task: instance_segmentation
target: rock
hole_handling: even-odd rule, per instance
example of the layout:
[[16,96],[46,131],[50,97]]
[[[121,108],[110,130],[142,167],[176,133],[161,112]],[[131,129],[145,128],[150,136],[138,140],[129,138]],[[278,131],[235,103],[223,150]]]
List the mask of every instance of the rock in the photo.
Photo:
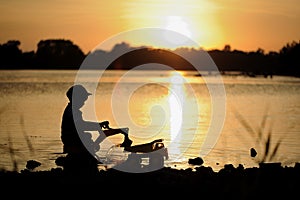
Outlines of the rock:
[[255,157],[257,154],[256,150],[253,148],[251,148],[250,151],[250,155],[251,157]]
[[65,156],[62,156],[58,157],[55,161],[56,165],[58,166],[62,166],[63,167],[65,165],[66,161],[66,157]]
[[198,157],[194,158],[190,158],[188,161],[189,164],[196,165],[202,165],[204,162],[202,158]]
[[40,166],[42,164],[40,162],[33,160],[28,160],[26,166],[27,169],[30,170],[34,170],[35,168]]

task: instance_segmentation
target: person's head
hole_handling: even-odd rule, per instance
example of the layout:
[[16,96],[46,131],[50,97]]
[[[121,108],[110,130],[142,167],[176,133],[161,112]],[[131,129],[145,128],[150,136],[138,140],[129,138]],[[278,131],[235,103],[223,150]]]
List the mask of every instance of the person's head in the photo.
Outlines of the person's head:
[[84,105],[84,103],[88,98],[88,96],[93,95],[87,91],[82,85],[78,84],[79,85],[75,85],[71,87],[70,87],[66,93],[67,98],[68,96],[69,101],[73,103],[73,105],[78,106],[80,107]]

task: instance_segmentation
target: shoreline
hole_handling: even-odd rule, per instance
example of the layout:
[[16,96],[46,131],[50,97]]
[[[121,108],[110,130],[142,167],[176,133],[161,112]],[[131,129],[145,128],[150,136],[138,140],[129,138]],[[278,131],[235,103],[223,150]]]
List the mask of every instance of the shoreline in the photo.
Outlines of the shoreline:
[[[218,172],[213,171],[211,167],[197,166],[193,169],[192,168],[184,169],[176,169],[168,167],[164,167],[156,171],[141,173],[131,173],[119,171],[112,168],[105,170],[99,170],[99,173],[93,174],[66,173],[62,168],[53,168],[47,171],[32,171],[25,169],[20,172],[8,171],[4,170],[0,171],[0,177],[1,187],[3,190],[13,188],[21,188],[29,194],[37,189],[43,190],[50,187],[61,188],[79,188],[83,191],[95,190],[99,190],[114,188],[129,190],[162,190],[171,195],[174,192],[195,192],[201,195],[208,195],[219,198],[230,197],[241,199],[250,199],[260,197],[278,197],[278,195],[284,195],[284,197],[293,197],[299,193],[300,183],[300,163],[295,163],[294,167],[284,167],[276,163],[267,163],[259,167],[245,168],[240,164],[237,168],[231,164],[227,164]],[[173,190],[180,189],[180,191]]]

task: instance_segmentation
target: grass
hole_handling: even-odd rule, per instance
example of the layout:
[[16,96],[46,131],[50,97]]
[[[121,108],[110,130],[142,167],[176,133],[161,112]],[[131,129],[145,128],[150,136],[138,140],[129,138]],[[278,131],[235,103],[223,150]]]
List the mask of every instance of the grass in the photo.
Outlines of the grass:
[[[274,147],[270,147],[273,141],[272,132],[272,126],[273,124],[271,123],[266,133],[265,129],[266,130],[268,108],[267,108],[264,115],[262,119],[259,127],[255,129],[250,124],[238,111],[235,111],[235,115],[238,120],[250,135],[255,141],[255,144],[259,146],[261,150],[262,149],[263,153],[259,152],[258,154],[257,163],[265,163],[274,162],[277,153],[281,143],[282,139],[280,139],[276,142]],[[257,151],[253,147],[252,150]],[[257,156],[255,152],[254,157]],[[264,135],[267,134],[266,136]]]
[[[8,142],[7,147],[3,145],[0,146],[4,151],[8,152],[12,163],[13,169],[11,170],[16,172],[19,171],[18,162],[17,160],[18,154],[15,149],[13,145],[13,143],[9,130],[7,133],[7,140]],[[34,154],[35,153],[35,149],[34,149],[29,137],[28,136],[26,131],[25,130],[24,119],[22,114],[20,117],[20,124],[22,128],[22,132],[26,142],[28,148],[30,152],[30,153]],[[5,110],[5,108],[3,107],[1,108],[0,109],[0,115],[2,115]],[[22,158],[22,155],[21,156]]]

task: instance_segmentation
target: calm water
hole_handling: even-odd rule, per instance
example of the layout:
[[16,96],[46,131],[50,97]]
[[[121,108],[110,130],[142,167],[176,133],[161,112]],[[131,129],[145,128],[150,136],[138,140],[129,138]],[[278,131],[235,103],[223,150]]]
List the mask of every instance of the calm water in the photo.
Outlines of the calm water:
[[[169,151],[170,159],[165,161],[165,165],[177,168],[188,168],[187,160],[201,155],[204,160],[204,165],[209,166],[216,170],[222,168],[224,164],[231,163],[235,165],[242,164],[246,167],[257,166],[257,162],[263,156],[265,143],[257,137],[260,131],[264,140],[270,131],[271,139],[270,152],[280,142],[278,150],[271,161],[280,162],[284,165],[292,165],[300,160],[300,78],[274,76],[270,78],[258,77],[254,78],[234,75],[224,75],[219,79],[213,76],[196,77],[194,72],[154,71],[131,71],[125,75],[125,71],[105,71],[98,83],[93,82],[98,78],[99,73],[94,71],[85,71],[82,75],[81,79],[94,94],[82,109],[85,118],[91,120],[110,121],[110,127],[129,127],[130,138],[134,141],[133,145],[149,142],[161,137]],[[62,150],[62,144],[60,140],[60,125],[62,113],[67,103],[65,93],[76,79],[77,71],[57,71],[53,70],[39,71],[0,71],[0,153],[0,167],[9,170],[13,169],[13,159],[17,162],[18,170],[24,169],[27,160],[33,159],[41,162],[40,170],[49,169],[56,166],[54,161]],[[114,154],[118,154],[118,150],[111,147],[122,142],[122,137],[117,135],[105,140],[98,155],[104,159],[112,159]],[[250,157],[249,152],[250,147],[256,148],[258,155],[254,158]],[[224,83],[224,95],[218,92],[219,83],[221,79]],[[205,142],[208,137],[214,145],[209,145]],[[253,130],[247,129],[246,125],[250,126]],[[92,133],[95,138],[97,133]]]

